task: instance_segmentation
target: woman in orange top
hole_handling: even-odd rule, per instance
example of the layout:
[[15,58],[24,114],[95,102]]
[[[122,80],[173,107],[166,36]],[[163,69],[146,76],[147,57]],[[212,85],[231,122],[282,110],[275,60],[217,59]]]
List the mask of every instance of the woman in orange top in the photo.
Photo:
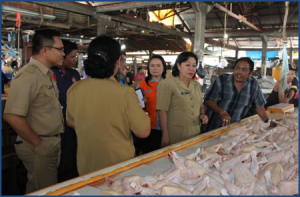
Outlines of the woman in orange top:
[[154,55],[148,60],[147,70],[148,76],[143,80],[138,83],[137,88],[141,88],[144,96],[144,100],[146,104],[145,107],[145,112],[147,112],[149,117],[151,121],[151,131],[150,135],[146,138],[142,139],[138,139],[138,144],[140,149],[143,154],[159,149],[161,144],[162,132],[160,128],[159,123],[158,114],[156,110],[156,101],[157,87],[159,83],[162,79],[166,78],[166,72],[167,68],[166,63],[162,56],[158,55]]

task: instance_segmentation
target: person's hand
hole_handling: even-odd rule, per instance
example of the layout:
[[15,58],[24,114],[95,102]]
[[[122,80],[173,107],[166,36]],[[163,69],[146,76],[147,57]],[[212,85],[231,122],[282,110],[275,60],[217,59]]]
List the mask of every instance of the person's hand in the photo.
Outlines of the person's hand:
[[229,114],[225,111],[221,116],[222,126],[226,126],[230,125],[231,121],[231,118]]
[[290,99],[288,98],[284,98],[283,103],[289,103],[290,101]]
[[271,120],[270,122],[270,126],[268,127],[276,127],[278,124],[275,122]]
[[149,96],[144,96],[142,100],[146,103],[147,103],[147,97]]
[[161,147],[164,147],[169,145],[170,143],[169,135],[168,134],[166,135],[163,134],[162,136],[161,143]]
[[208,123],[208,119],[207,115],[203,114],[200,114],[199,118],[200,118],[202,124],[207,124]]
[[34,152],[37,153],[41,145],[42,141],[41,138],[38,143],[37,141],[37,143],[34,147]]

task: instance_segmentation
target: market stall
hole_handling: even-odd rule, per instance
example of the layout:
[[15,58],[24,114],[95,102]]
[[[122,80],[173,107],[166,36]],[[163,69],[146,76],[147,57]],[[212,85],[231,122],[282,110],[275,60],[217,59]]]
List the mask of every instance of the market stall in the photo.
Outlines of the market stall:
[[[253,135],[261,136],[255,140],[256,142],[269,135],[271,136],[277,130],[273,128],[263,128],[267,125],[262,124],[257,115],[245,119],[238,123],[230,125],[230,126],[218,129],[212,131],[167,147],[158,150],[132,159],[107,168],[84,175],[79,177],[38,191],[28,195],[98,195],[102,192],[102,194],[110,194],[103,191],[107,191],[113,187],[114,181],[120,180],[119,178],[135,175],[145,178],[146,176],[153,175],[157,176],[162,174],[166,174],[170,169],[174,168],[174,162],[176,170],[176,163],[178,158],[191,157],[196,160],[196,155],[203,150],[212,150],[216,148],[220,148],[220,144],[224,143],[234,137],[230,135],[233,131],[237,133],[246,128],[251,128],[253,131]],[[270,114],[270,117],[276,118],[279,125],[278,129],[284,127],[285,123],[279,122],[283,119],[291,124],[290,128],[294,129],[293,139],[298,141],[298,112],[296,108],[296,112],[287,114]],[[293,154],[298,156],[298,146],[292,148]],[[290,175],[293,182],[297,182],[297,192],[298,190],[298,176],[296,181],[294,181],[295,172],[294,174]],[[232,192],[227,189],[221,190],[224,194]],[[254,132],[255,129],[257,125],[261,125],[260,129]],[[222,151],[225,153],[227,149],[223,147]],[[232,168],[228,171],[222,171],[228,173],[232,171]],[[246,135],[245,140],[249,135],[246,130]],[[278,147],[275,151],[279,151],[280,147]],[[257,173],[257,179],[261,178]],[[241,188],[247,188],[244,184]],[[160,190],[161,194],[167,194]],[[209,177],[210,172],[206,171]],[[248,185],[246,186],[250,188],[252,186]],[[252,154],[252,162],[254,161]],[[217,167],[217,163],[213,165]],[[207,166],[203,166],[208,170]],[[286,132],[291,130],[286,129]],[[222,162],[221,165],[221,171],[222,169]],[[259,135],[258,132],[262,132]],[[109,180],[112,182],[109,184]],[[240,193],[245,195],[246,193]],[[249,156],[246,157],[247,160]]]

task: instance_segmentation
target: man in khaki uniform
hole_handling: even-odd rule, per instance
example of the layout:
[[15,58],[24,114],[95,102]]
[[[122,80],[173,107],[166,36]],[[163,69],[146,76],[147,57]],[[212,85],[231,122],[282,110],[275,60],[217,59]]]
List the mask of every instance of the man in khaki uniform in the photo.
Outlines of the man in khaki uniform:
[[61,66],[63,62],[63,44],[60,38],[60,33],[54,30],[48,29],[36,31],[32,41],[32,57],[29,63],[21,69],[12,81],[10,91],[9,91],[3,118],[11,125],[18,135],[15,145],[16,152],[23,163],[28,172],[28,180],[26,188],[26,193],[35,191],[57,183],[57,167],[59,163],[60,149],[60,135],[63,131],[63,123],[62,110],[58,98],[58,90],[53,80],[53,73],[49,68],[54,65]]

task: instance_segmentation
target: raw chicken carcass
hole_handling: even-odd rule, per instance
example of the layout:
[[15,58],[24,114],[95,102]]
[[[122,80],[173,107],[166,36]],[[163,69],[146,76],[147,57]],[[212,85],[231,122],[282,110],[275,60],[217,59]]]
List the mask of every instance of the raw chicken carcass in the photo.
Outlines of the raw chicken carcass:
[[203,196],[211,195],[215,196],[216,195],[220,195],[220,191],[219,193],[215,188],[211,187],[206,189],[205,189],[197,195],[205,195]]
[[110,189],[105,189],[100,191],[100,195],[124,195],[124,193],[114,190]]
[[298,181],[284,181],[286,180],[279,182],[277,188],[279,191],[281,195],[294,195],[299,194]]
[[266,188],[266,184],[261,182],[257,180],[255,183],[254,187],[254,191],[253,195],[271,195],[271,194],[267,187]]
[[187,175],[188,179],[198,178],[202,176],[203,174],[207,172],[207,170],[200,164],[195,161],[187,159],[186,158],[184,165],[185,165],[187,169],[187,173],[188,173]]
[[273,163],[266,165],[260,173],[258,178],[260,182],[265,183],[265,177],[264,177],[266,172],[269,171],[272,176],[271,183],[276,186],[282,179],[283,181],[283,167],[279,164],[281,163]]
[[109,178],[106,180],[107,184],[108,185],[110,190],[114,190],[120,192],[127,191],[125,190],[130,190],[132,189],[130,185],[131,182],[135,182],[137,185],[141,185],[141,177],[139,176],[128,176],[115,180],[113,180]]
[[178,186],[168,185],[164,185],[161,189],[161,195],[192,195],[191,192],[190,192],[186,189],[182,187]]
[[222,143],[218,143],[220,144],[217,144],[204,148],[205,151],[213,152],[217,153],[222,147]]
[[250,186],[256,179],[252,172],[242,163],[240,162],[236,164],[233,169],[234,173],[234,182],[236,186],[241,187]]

